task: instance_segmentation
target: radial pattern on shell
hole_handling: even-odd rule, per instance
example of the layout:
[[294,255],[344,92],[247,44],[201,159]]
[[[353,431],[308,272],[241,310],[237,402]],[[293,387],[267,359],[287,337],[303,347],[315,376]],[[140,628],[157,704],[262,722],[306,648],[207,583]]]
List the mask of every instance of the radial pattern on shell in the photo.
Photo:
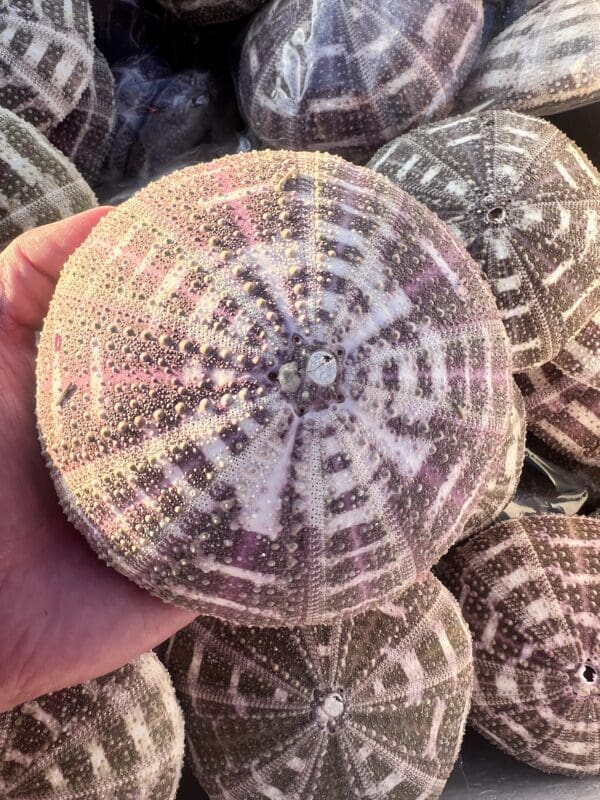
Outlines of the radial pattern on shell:
[[168,664],[185,711],[187,738],[193,769],[212,800],[322,799],[333,800],[432,800],[439,796],[458,754],[470,701],[473,672],[470,636],[452,597],[431,575],[394,601],[385,603],[381,609],[328,625],[289,629],[234,627],[203,616],[175,637],[169,649]]
[[515,371],[548,362],[587,323],[600,304],[600,175],[579,148],[551,123],[509,111],[464,115],[417,129],[393,141],[376,154],[368,166],[384,174],[433,210],[453,229],[479,264],[491,288],[513,346],[513,362]]
[[476,69],[470,77],[458,98],[458,106],[462,109],[508,108],[546,116],[600,100],[600,3],[596,0],[545,0],[527,12],[491,41]]
[[42,131],[46,132],[64,119],[75,107],[92,78],[93,62],[93,28],[90,8],[87,0],[1,0],[0,5],[0,107],[10,109]]
[[580,332],[577,336],[570,340],[556,357],[553,362],[562,372],[577,381],[600,391],[600,309],[585,327]]
[[248,15],[264,4],[266,0],[158,0],[162,5],[176,15],[200,24],[208,24],[224,22]]
[[81,685],[43,696],[0,715],[0,796],[5,800],[109,800],[174,799],[179,781],[183,759],[184,741],[183,718],[167,671],[153,654],[148,654],[113,673]]
[[96,199],[91,189],[72,163],[32,126],[8,110],[0,108],[0,185],[2,189],[0,197],[0,250],[21,233],[36,226],[56,221],[96,206]]
[[469,539],[444,560],[444,578],[458,599],[474,639],[475,683],[470,723],[490,740],[523,761],[544,771],[574,775],[600,774],[600,605],[598,589],[600,574],[600,521],[588,518],[546,515],[525,517],[502,523]]
[[468,74],[479,48],[484,10],[479,0],[274,0],[256,15],[244,43],[240,69],[240,96],[242,108],[252,128],[264,143],[272,147],[330,151],[363,163],[378,147],[414,125],[443,116]]
[[492,297],[468,254],[432,214],[381,176],[328,154],[266,153],[241,154],[177,172],[148,187],[104,218],[64,269],[42,334],[38,362],[38,416],[43,443],[65,510],[103,558],[137,582],[169,601],[237,622],[289,625],[316,622],[371,606],[413,582],[453,544],[483,488],[485,472],[506,440],[512,394],[509,345]]

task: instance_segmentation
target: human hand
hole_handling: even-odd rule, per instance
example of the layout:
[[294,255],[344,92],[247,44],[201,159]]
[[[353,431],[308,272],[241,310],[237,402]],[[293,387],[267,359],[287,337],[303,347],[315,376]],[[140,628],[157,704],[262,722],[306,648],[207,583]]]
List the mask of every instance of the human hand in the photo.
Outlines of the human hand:
[[53,690],[77,684],[111,671],[151,649],[194,618],[195,614],[163,603],[105,565],[63,515],[41,453],[35,422],[35,332],[41,328],[61,269],[68,256],[87,236],[93,227],[110,209],[96,208],[63,221],[32,230],[16,239],[0,256],[0,712]]

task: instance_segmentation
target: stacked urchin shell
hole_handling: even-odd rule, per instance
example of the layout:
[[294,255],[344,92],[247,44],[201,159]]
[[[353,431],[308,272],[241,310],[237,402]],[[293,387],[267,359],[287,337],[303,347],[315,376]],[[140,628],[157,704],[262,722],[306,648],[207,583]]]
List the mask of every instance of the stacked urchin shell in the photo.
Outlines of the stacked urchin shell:
[[54,0],[3,0],[0,4],[0,107],[10,109],[42,131],[47,133],[73,111],[91,80],[93,67],[93,24],[88,0],[71,0],[65,2]]
[[386,175],[433,210],[457,233],[473,257],[479,262],[495,297],[513,347],[514,370],[526,369],[550,361],[589,320],[600,304],[600,174],[571,140],[549,122],[507,111],[458,116],[411,132],[386,145],[368,165]]
[[478,66],[469,79],[458,99],[458,105],[462,110],[473,109],[504,108],[540,115],[561,112],[600,100],[600,7],[596,0],[546,0],[532,8],[491,41]]
[[0,250],[21,233],[36,226],[55,221],[96,206],[96,199],[92,191],[73,164],[31,125],[7,110],[0,108],[0,185],[2,189],[0,197]]
[[369,608],[410,585],[452,545],[485,488],[486,472],[507,439],[512,393],[509,344],[492,297],[469,256],[436,217],[379,175],[322,153],[246,153],[175,173],[146,188],[102,220],[64,268],[41,337],[38,364],[38,417],[43,445],[65,511],[104,559],[147,589],[174,603],[245,624],[313,624]]
[[251,13],[264,4],[267,0],[158,0],[162,5],[176,15],[199,24],[210,24],[228,21],[242,17]]
[[473,674],[470,636],[453,598],[431,575],[395,600],[377,610],[319,627],[283,629],[233,627],[202,616],[172,640],[167,659],[187,717],[187,738],[194,772],[213,800],[264,800],[268,798],[346,800],[373,798],[433,800],[439,796],[458,754],[470,701]]
[[600,605],[597,586],[600,578],[600,520],[544,514],[504,522],[472,538],[454,550],[444,563],[444,577],[459,601],[474,640],[475,678],[471,724],[498,746],[527,763],[545,771],[574,775],[600,774],[600,739],[597,722],[600,717]]
[[0,715],[0,794],[4,800],[31,798],[38,800],[140,800],[151,796],[155,800],[173,800],[177,791],[183,759],[184,739],[183,720],[168,673],[154,654],[146,654],[130,664],[108,675],[78,686],[49,694]]
[[114,79],[106,59],[96,47],[92,79],[73,111],[47,135],[50,141],[73,161],[85,179],[90,183],[94,183],[110,148],[115,119]]
[[483,9],[481,0],[343,0],[273,0],[255,18],[245,39],[240,68],[240,95],[243,112],[261,141],[272,147],[329,151],[363,163],[377,148],[410,127],[444,115],[468,73],[477,54],[482,31]]

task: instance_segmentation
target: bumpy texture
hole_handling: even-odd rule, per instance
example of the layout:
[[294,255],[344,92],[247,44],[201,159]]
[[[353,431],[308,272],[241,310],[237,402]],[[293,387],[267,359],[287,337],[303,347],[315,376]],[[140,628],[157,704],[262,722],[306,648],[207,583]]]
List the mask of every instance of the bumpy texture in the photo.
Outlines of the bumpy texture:
[[289,625],[320,622],[375,605],[421,576],[456,539],[483,487],[508,430],[512,391],[509,344],[492,298],[473,261],[435,216],[379,175],[330,155],[263,152],[233,156],[175,173],[148,187],[102,220],[63,271],[42,336],[38,366],[38,417],[45,450],[66,512],[107,562],[161,597],[235,622]]
[[476,58],[482,31],[483,9],[481,0],[290,0],[273,0],[254,20],[244,43],[240,69],[240,93],[242,108],[250,124],[262,141],[270,146],[293,149],[322,150],[339,154],[353,161],[364,162],[378,147],[414,125],[445,115]]
[[514,370],[521,370],[548,362],[587,323],[600,304],[600,174],[572,141],[549,122],[506,111],[459,116],[411,132],[386,145],[372,160],[368,166],[384,174],[427,205],[455,231],[480,266],[493,291],[513,347]]
[[463,532],[460,537],[461,540],[490,525],[497,519],[512,499],[519,483],[524,461],[526,433],[526,420],[524,400],[516,384],[513,393],[514,400],[511,416],[511,422],[504,446],[499,452],[496,465],[490,473],[490,477],[485,491],[482,495],[473,514],[468,521]]
[[48,134],[49,140],[72,160],[86,180],[91,183],[95,182],[110,147],[115,120],[115,110],[114,79],[108,64],[100,51],[96,48],[94,58],[93,78],[76,107],[61,123]]
[[208,24],[224,22],[250,14],[264,4],[266,0],[158,0],[162,5],[178,16],[200,24]]
[[0,250],[21,233],[36,226],[56,221],[96,206],[96,199],[91,189],[72,163],[54,147],[31,125],[7,110],[0,108],[0,240]]
[[545,515],[525,517],[499,524],[455,549],[444,563],[444,578],[458,599],[474,639],[475,683],[470,723],[494,743],[521,760],[544,771],[572,775],[600,774],[600,606],[597,587],[600,576],[600,521],[587,518]]
[[492,40],[476,70],[472,74],[458,98],[458,107],[464,110],[475,108],[506,108],[541,115],[556,113],[600,100],[600,6],[596,0],[545,0],[527,12]]
[[60,122],[74,109],[91,80],[93,65],[93,33],[91,13],[88,0],[0,0],[0,107],[10,109],[45,133]]
[[381,609],[327,626],[287,630],[232,627],[204,616],[175,637],[168,652],[168,664],[186,713],[187,737],[194,772],[213,800],[307,800],[312,797],[327,800],[432,800],[439,796],[457,757],[470,701],[473,673],[470,636],[454,600],[436,579],[430,576],[396,600],[385,604]]
[[590,322],[578,335],[568,342],[554,360],[554,364],[565,374],[585,385],[600,390],[600,310],[598,310]]
[[5,800],[142,800],[173,800],[177,791],[183,759],[184,739],[183,720],[168,673],[154,654],[146,654],[134,662],[108,675],[76,687],[46,695],[0,715],[0,796]]
[[600,467],[600,391],[565,374],[556,366],[551,363],[518,376],[518,382],[525,399],[528,429],[555,451],[582,464],[594,467]]

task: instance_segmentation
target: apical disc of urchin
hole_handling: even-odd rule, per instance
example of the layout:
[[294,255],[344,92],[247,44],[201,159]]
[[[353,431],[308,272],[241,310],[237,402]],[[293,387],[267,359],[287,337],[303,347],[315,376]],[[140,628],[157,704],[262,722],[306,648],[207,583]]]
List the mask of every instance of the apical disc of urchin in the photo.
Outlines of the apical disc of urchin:
[[597,0],[545,0],[529,10],[490,42],[478,66],[467,82],[458,99],[458,106],[464,110],[471,109],[504,108],[541,115],[557,113],[600,100],[600,5]]
[[21,233],[36,226],[56,221],[96,206],[97,202],[93,192],[73,164],[60,152],[35,128],[8,110],[0,108],[0,250]]
[[73,111],[55,128],[48,135],[49,140],[72,160],[86,180],[93,184],[96,179],[110,148],[115,120],[116,109],[114,87],[114,79],[108,63],[100,51],[96,47],[94,58],[93,78]]
[[130,664],[108,675],[78,686],[43,696],[0,715],[0,796],[5,800],[114,800],[118,798],[125,800],[174,800],[179,782],[183,760],[184,740],[183,719],[169,675],[156,656],[147,653]]
[[162,5],[178,16],[200,24],[210,24],[223,22],[239,18],[248,15],[264,4],[267,0],[158,0]]
[[186,732],[193,769],[212,800],[307,800],[312,797],[324,800],[433,800],[439,796],[458,755],[470,702],[473,672],[470,634],[452,597],[432,575],[395,600],[386,602],[380,609],[326,625],[304,628],[249,628],[230,625],[202,616],[173,638],[166,658],[186,716]]
[[252,128],[264,143],[272,147],[334,152],[354,161],[363,162],[379,147],[408,128],[445,115],[477,56],[482,29],[483,8],[480,0],[274,0],[256,15],[245,40],[240,67],[240,95],[242,108]]
[[475,536],[457,548],[443,561],[444,579],[458,599],[474,639],[475,683],[470,723],[494,743],[521,760],[544,771],[574,775],[600,774],[600,606],[598,588],[600,577],[600,520],[558,515],[540,515],[507,521]]
[[104,218],[68,263],[59,282],[41,338],[38,365],[38,416],[43,445],[65,510],[101,556],[127,576],[167,600],[242,624],[295,624],[320,622],[375,605],[415,581],[453,544],[483,488],[486,469],[506,439],[512,394],[509,344],[489,290],[468,254],[436,217],[380,175],[323,153],[244,153],[176,172],[143,190]]
[[387,176],[438,214],[453,229],[479,264],[493,291],[513,347],[513,369],[520,370],[548,362],[590,319],[600,304],[600,228],[597,221],[600,210],[600,174],[573,142],[549,122],[507,111],[463,115],[412,131],[385,146],[368,165]]
[[45,133],[60,122],[74,109],[92,78],[93,62],[93,25],[88,0],[0,0],[0,107],[10,109]]

